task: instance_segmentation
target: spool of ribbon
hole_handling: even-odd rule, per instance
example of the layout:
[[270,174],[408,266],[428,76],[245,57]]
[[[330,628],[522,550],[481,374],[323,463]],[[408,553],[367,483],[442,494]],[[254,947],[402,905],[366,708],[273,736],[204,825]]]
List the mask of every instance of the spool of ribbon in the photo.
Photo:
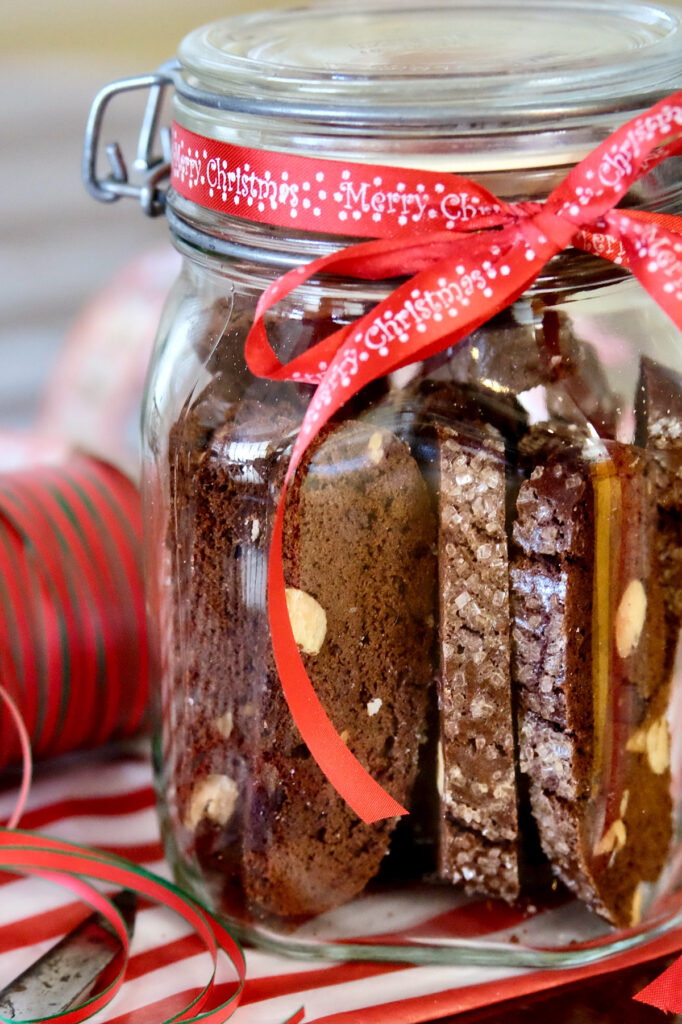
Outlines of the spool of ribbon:
[[[57,460],[35,462],[0,473],[0,680],[25,721],[34,757],[49,757],[137,733],[146,720],[149,692],[149,668],[142,572],[140,496],[132,483],[115,468],[86,455],[71,454]],[[0,712],[0,769],[17,760],[21,752],[12,717]]]

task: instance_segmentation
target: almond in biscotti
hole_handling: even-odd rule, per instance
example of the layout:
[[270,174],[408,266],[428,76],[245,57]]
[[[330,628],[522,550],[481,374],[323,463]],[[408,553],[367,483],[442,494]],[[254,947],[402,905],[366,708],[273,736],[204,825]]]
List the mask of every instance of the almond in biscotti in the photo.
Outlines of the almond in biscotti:
[[641,727],[633,733],[627,741],[626,748],[631,753],[645,753],[651,770],[656,775],[663,775],[670,766],[670,748],[669,729],[665,717],[661,716],[649,724]]
[[192,831],[196,830],[200,822],[205,819],[212,824],[220,826],[225,826],[232,816],[238,800],[238,789],[234,780],[225,775],[211,774],[197,782],[193,788],[185,819],[185,827]]
[[293,634],[296,643],[305,654],[317,655],[320,651],[324,642],[327,630],[327,619],[324,609],[315,598],[301,589],[289,587],[285,589],[286,602]]
[[618,653],[621,658],[627,658],[635,651],[640,641],[646,618],[647,598],[643,583],[638,578],[630,581],[624,591],[617,608],[615,619],[615,640]]

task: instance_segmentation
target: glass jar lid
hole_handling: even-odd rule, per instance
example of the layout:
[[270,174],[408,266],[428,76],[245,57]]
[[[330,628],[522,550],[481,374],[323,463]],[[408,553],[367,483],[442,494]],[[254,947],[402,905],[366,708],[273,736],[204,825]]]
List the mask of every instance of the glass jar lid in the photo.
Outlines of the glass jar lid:
[[620,122],[679,87],[681,77],[682,25],[676,7],[649,2],[612,2],[608,0],[491,0],[434,0],[416,7],[412,0],[367,0],[361,7],[339,0],[285,8],[221,20],[195,30],[182,41],[178,54],[181,66],[180,92],[188,98],[234,111],[348,125],[381,123],[396,126],[456,125],[461,132],[517,125],[520,118],[531,121],[536,131],[616,112]]

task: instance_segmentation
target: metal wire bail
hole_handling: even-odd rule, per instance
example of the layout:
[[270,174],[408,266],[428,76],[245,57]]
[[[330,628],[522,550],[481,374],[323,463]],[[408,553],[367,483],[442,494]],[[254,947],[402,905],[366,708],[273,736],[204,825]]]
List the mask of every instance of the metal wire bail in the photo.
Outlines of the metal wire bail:
[[[112,202],[124,196],[138,198],[145,214],[152,217],[165,212],[166,190],[161,184],[169,179],[171,154],[169,129],[158,124],[165,88],[173,83],[169,62],[154,73],[113,82],[101,89],[93,101],[86,128],[82,168],[83,182],[92,196],[102,202]],[[119,144],[115,142],[105,145],[111,172],[105,177],[98,176],[97,165],[104,118],[108,104],[116,95],[136,90],[148,90],[149,94],[138,139],[137,153],[132,165],[137,182],[130,179],[127,165]],[[161,153],[154,153],[158,141]]]

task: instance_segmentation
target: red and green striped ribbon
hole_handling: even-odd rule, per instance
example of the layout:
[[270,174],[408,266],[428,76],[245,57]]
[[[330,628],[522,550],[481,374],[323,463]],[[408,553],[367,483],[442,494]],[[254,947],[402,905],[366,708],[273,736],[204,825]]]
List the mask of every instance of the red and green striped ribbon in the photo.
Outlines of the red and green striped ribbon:
[[[122,962],[118,973],[106,988],[75,1008],[49,1017],[36,1018],[35,1024],[74,1024],[86,1020],[111,1002],[123,984],[129,953],[129,942],[125,925],[116,906],[85,879],[129,889],[174,911],[182,917],[202,940],[211,958],[212,970],[208,981],[188,1005],[165,1022],[183,1021],[216,1024],[227,1021],[237,1007],[246,980],[245,961],[241,947],[217,918],[195,900],[170,883],[140,866],[115,855],[25,831],[16,828],[24,808],[30,784],[31,762],[30,740],[19,710],[5,689],[0,684],[0,695],[16,726],[22,751],[24,771],[22,785],[15,809],[7,828],[0,829],[0,868],[20,874],[45,878],[69,889],[80,899],[100,912],[116,931],[122,946]],[[227,956],[235,968],[238,981],[232,995],[218,1006],[203,1010],[211,995],[217,969],[219,951]],[[302,1020],[303,1013],[300,1009],[286,1024],[293,1024]],[[10,1019],[0,1015],[0,1021],[10,1023]]]
[[[118,471],[93,458],[75,454],[58,466],[39,465],[0,475],[0,668],[4,687],[22,710],[36,756],[52,756],[79,748],[96,747],[109,740],[133,734],[146,722],[149,692],[149,668],[142,574],[141,506],[137,488]],[[0,770],[18,757],[17,741],[6,720],[0,720]]]

